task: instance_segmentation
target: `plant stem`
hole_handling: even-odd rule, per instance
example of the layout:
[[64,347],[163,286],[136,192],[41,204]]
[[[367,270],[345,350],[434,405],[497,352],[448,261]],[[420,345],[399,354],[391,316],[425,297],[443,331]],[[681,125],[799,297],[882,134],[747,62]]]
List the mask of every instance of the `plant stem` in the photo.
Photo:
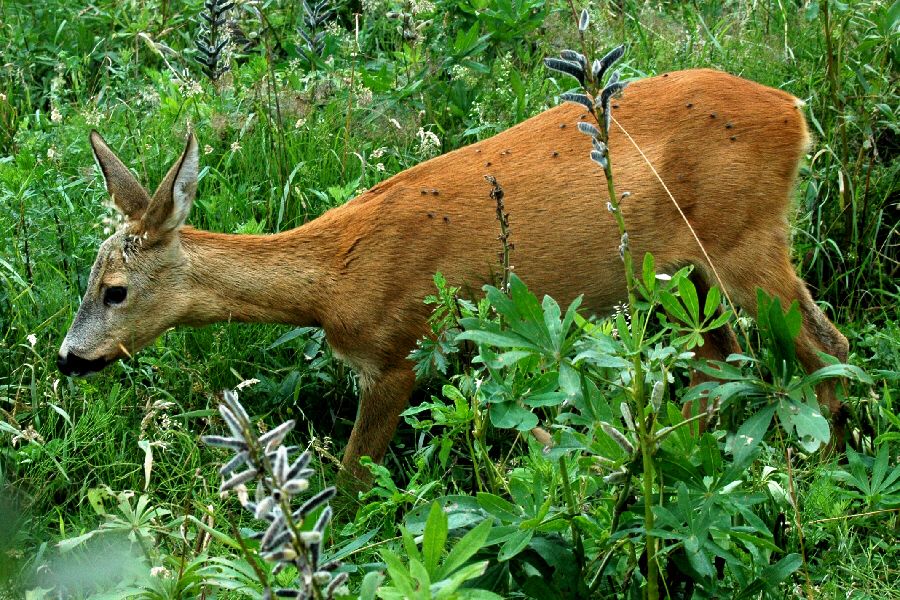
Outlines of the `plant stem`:
[[569,521],[573,540],[575,556],[580,573],[584,571],[584,550],[583,545],[578,528],[573,518],[579,513],[575,500],[568,474],[567,464],[564,456],[559,456],[559,466],[562,479],[564,493],[569,512]]
[[[654,526],[652,503],[655,466],[653,456],[655,449],[655,442],[653,434],[653,421],[655,416],[652,412],[648,415],[646,409],[647,402],[640,341],[644,336],[631,335],[632,345],[630,349],[632,356],[633,375],[631,395],[637,414],[637,434],[643,466],[642,481],[644,501],[644,524],[647,565],[647,584],[644,597],[650,600],[657,600],[659,596],[658,583],[658,566],[656,558],[656,538],[650,533]],[[636,283],[634,274],[633,259],[629,246],[626,228],[614,182],[611,154],[609,147],[609,134],[605,126],[605,120],[594,115],[601,129],[602,140],[607,146],[607,160],[604,168],[610,209],[616,221],[621,237],[621,251],[627,288],[629,313],[632,317],[632,324],[637,321]]]

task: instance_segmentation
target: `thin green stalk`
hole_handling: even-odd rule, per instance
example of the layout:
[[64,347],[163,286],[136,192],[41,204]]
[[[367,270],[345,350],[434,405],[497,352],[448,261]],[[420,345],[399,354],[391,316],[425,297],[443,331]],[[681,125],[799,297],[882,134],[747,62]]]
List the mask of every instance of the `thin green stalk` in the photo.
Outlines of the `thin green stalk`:
[[574,518],[579,512],[575,500],[568,474],[567,464],[564,456],[559,456],[559,464],[562,480],[565,499],[568,507],[570,528],[573,540],[575,556],[578,565],[579,571],[583,573],[584,569],[584,549],[580,534],[575,522]]
[[[642,484],[644,499],[644,524],[647,561],[647,585],[644,596],[650,600],[655,600],[659,597],[658,582],[658,566],[656,556],[656,538],[650,533],[655,525],[652,507],[653,486],[655,467],[653,456],[655,448],[655,442],[652,430],[652,414],[648,417],[646,409],[646,395],[640,341],[631,350],[632,354],[633,378],[632,397],[637,413],[638,441],[643,463]],[[627,288],[629,313],[635,321],[637,312],[636,287],[632,255],[629,246],[626,228],[614,182],[611,156],[609,153],[604,170],[611,211],[616,221],[621,237],[621,249]],[[608,145],[609,137],[601,119],[596,119],[600,125],[604,143]],[[639,341],[642,336],[632,338]]]

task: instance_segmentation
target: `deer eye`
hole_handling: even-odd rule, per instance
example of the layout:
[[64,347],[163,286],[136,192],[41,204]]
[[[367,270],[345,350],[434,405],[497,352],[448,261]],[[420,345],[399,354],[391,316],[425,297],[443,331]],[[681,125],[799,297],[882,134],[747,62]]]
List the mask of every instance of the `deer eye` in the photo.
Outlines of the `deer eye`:
[[123,286],[113,286],[105,288],[103,302],[108,306],[121,304],[126,298],[127,294],[127,288]]

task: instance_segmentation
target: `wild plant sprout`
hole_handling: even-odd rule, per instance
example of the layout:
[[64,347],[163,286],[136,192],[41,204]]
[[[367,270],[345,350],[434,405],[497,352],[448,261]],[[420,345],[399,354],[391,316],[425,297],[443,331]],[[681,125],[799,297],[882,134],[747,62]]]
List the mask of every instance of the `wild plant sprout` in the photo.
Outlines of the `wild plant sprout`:
[[[610,100],[625,88],[627,82],[621,81],[620,71],[613,71],[604,85],[606,74],[624,54],[626,48],[621,44],[601,58],[589,63],[586,47],[582,42],[583,54],[573,50],[563,50],[558,58],[545,58],[545,67],[575,78],[580,83],[581,91],[562,93],[562,100],[579,104],[586,108],[596,123],[578,122],[578,129],[591,138],[590,159],[603,169],[607,185],[608,199],[606,207],[616,221],[620,234],[619,254],[623,262],[628,296],[628,314],[636,316],[636,280],[626,227],[620,205],[629,196],[628,192],[617,195],[614,183],[613,170],[609,149],[609,134],[611,122]],[[654,521],[652,497],[655,471],[653,455],[659,441],[658,434],[654,432],[657,402],[650,400],[645,389],[645,378],[640,348],[631,348],[632,370],[630,393],[632,404],[636,410],[636,421],[632,416],[627,403],[622,410],[623,418],[637,441],[637,447],[631,443],[627,435],[608,423],[602,423],[601,428],[630,457],[640,454],[643,466],[644,524],[647,571],[647,598],[659,598],[658,582],[659,568],[656,556],[657,539],[652,534]],[[631,472],[626,468],[613,472],[604,479],[608,484],[627,483]],[[578,29],[582,39],[589,25],[589,14],[585,8],[578,19]],[[618,327],[629,327],[621,316],[617,320]]]
[[[273,590],[257,570],[265,589],[264,598],[304,598],[325,599],[347,593],[345,585],[348,573],[332,574],[341,565],[339,561],[321,562],[322,546],[325,530],[332,516],[332,509],[327,503],[336,491],[332,485],[309,497],[295,508],[295,499],[309,488],[309,478],[314,472],[309,466],[311,455],[309,449],[299,454],[297,446],[283,446],[283,440],[296,424],[292,419],[262,435],[258,436],[235,391],[226,390],[218,409],[230,432],[230,436],[204,436],[200,439],[208,445],[230,449],[235,455],[218,470],[223,479],[219,491],[235,490],[242,506],[258,519],[269,522],[265,530],[255,533],[251,538],[259,540],[261,557],[276,564],[275,574],[292,565],[298,572],[295,587]],[[300,530],[319,508],[323,508],[311,530]],[[255,486],[252,501],[248,488],[253,482]]]
[[201,27],[199,34],[195,42],[198,52],[197,60],[201,65],[203,72],[212,82],[216,82],[229,68],[227,57],[227,49],[230,39],[227,30],[227,17],[230,10],[234,5],[233,0],[206,0],[204,4],[205,11],[201,12],[201,17],[205,23]]

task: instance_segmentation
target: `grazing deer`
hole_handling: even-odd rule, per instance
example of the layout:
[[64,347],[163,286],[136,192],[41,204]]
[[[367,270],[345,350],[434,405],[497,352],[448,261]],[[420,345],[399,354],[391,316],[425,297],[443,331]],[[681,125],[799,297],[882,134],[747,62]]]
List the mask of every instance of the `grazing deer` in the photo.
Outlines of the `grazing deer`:
[[[422,299],[433,291],[432,274],[442,272],[450,284],[476,289],[497,272],[498,228],[484,175],[492,174],[504,188],[515,246],[513,261],[517,273],[535,291],[568,303],[582,293],[586,310],[602,314],[626,297],[617,226],[606,208],[606,188],[602,171],[589,160],[590,139],[578,132],[576,124],[587,116],[579,105],[567,104],[549,110],[494,137],[428,161],[388,179],[349,202],[296,229],[272,235],[228,235],[197,230],[185,225],[198,186],[198,145],[194,135],[151,197],[95,131],[90,141],[108,191],[127,224],[101,245],[80,307],[59,351],[58,366],[67,375],[85,375],[142,348],[170,327],[228,321],[269,322],[323,327],[332,350],[359,372],[361,396],[358,414],[344,457],[344,466],[365,480],[359,457],[382,461],[415,382],[408,354],[428,330],[429,310]],[[819,351],[847,360],[848,342],[816,305],[790,263],[788,214],[798,165],[811,140],[796,97],[714,70],[689,70],[632,82],[612,105],[614,120],[610,144],[619,189],[631,193],[621,204],[635,257],[651,251],[659,268],[670,271],[691,263],[701,284],[714,285],[705,257],[647,162],[652,163],[696,231],[733,301],[755,315],[757,286],[780,298],[785,306],[798,300],[804,323],[796,342],[798,356],[808,371],[823,366]],[[701,355],[721,360],[736,348],[734,333],[724,328],[708,336]],[[842,408],[832,388],[822,387],[819,400],[836,416]]]

